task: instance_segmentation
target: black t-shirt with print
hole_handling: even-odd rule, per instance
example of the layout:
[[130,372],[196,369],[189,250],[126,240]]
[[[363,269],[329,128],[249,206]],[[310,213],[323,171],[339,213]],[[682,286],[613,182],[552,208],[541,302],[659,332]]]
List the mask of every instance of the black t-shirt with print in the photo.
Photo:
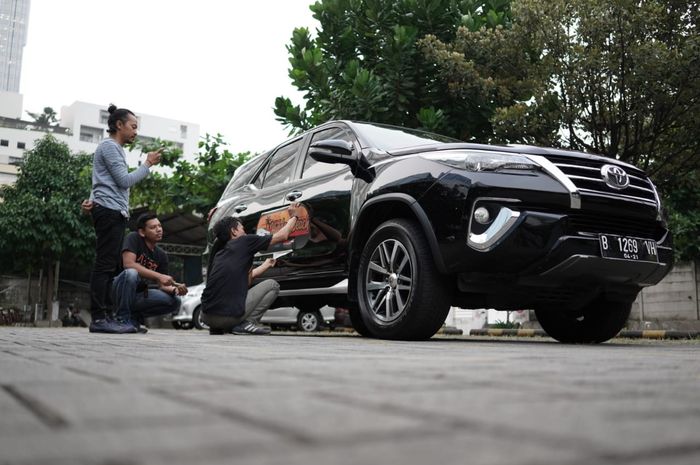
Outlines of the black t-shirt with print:
[[[144,239],[136,232],[131,232],[126,237],[122,248],[122,252],[129,251],[136,255],[136,262],[148,269],[163,274],[168,274],[168,259],[167,255],[157,244],[153,250],[149,249]],[[157,285],[157,281],[141,279],[140,288],[150,285]]]
[[248,272],[251,267],[255,253],[266,249],[270,246],[271,236],[244,235],[238,238],[229,240],[223,248],[215,255],[212,267],[207,278],[206,286],[201,298],[204,312],[215,315],[238,317],[243,316],[245,309],[245,302],[248,290]]

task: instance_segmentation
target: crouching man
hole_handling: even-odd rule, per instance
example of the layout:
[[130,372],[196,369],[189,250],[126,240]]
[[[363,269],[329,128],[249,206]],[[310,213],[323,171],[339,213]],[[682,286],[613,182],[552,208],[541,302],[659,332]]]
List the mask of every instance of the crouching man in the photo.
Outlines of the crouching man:
[[203,320],[210,328],[210,334],[222,334],[226,333],[262,335],[270,333],[270,329],[259,324],[260,319],[276,299],[279,292],[279,284],[270,278],[249,289],[251,281],[275,265],[275,260],[269,259],[255,269],[251,269],[254,256],[257,252],[266,250],[272,245],[286,241],[296,225],[297,218],[294,214],[294,209],[290,206],[289,213],[290,218],[284,227],[274,234],[265,236],[247,235],[240,221],[233,217],[226,217],[217,222],[213,229],[219,245],[218,251],[214,252],[213,261],[202,296]]
[[157,244],[163,238],[163,229],[156,215],[151,213],[147,213],[140,216],[137,221],[137,231],[127,234],[122,249],[122,258],[123,270],[114,280],[112,287],[117,320],[133,327],[133,332],[148,332],[144,325],[145,318],[172,313],[178,310],[180,303],[179,296],[187,294],[187,288],[182,284],[177,284],[172,277],[168,275],[168,256]]

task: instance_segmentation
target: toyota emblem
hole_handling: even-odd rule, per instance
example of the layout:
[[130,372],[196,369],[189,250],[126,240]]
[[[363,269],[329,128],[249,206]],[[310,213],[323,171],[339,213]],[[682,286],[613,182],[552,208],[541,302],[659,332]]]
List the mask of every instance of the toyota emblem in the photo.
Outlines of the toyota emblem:
[[622,189],[626,188],[629,184],[629,176],[620,166],[607,164],[601,167],[601,172],[603,179],[608,186],[614,189]]

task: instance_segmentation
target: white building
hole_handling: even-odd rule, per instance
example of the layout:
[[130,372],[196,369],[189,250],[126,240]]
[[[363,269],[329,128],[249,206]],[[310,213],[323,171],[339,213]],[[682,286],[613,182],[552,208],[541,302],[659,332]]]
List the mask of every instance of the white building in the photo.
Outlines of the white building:
[[[107,122],[109,115],[106,106],[74,101],[73,105],[61,107],[60,126],[71,132],[71,140],[67,143],[73,152],[80,152],[93,153],[97,145],[107,134]],[[140,139],[144,141],[158,139],[170,142],[183,150],[183,156],[190,158],[198,151],[199,131],[199,125],[197,124],[144,114],[127,107],[135,113],[139,122],[138,134]],[[127,153],[127,161],[130,166],[137,166],[144,158],[140,157],[140,153]]]
[[[41,138],[49,131],[60,141],[65,142],[73,153],[93,153],[100,141],[107,136],[107,119],[109,115],[105,106],[81,102],[76,102],[69,106],[62,107],[59,127],[42,128],[33,123],[22,119],[22,98],[21,94],[0,91],[0,184],[12,183],[16,177],[14,168],[3,168],[21,161],[25,151],[33,148],[35,141]],[[182,148],[184,157],[191,159],[198,152],[199,124],[139,113],[132,109],[139,120],[139,138],[144,139],[159,139],[172,142],[176,146]],[[127,153],[127,161],[130,166],[137,166],[144,158],[139,152]]]
[[27,29],[29,16],[30,0],[1,0],[0,5],[0,91],[19,92],[20,77],[21,71],[23,49],[27,41]]

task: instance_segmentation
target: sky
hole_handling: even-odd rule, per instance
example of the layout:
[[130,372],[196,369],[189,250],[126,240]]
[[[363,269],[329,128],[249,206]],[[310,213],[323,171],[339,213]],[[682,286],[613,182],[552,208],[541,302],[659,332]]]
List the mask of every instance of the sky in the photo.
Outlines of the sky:
[[76,101],[108,105],[112,103],[131,111],[200,124],[200,135],[221,133],[234,153],[244,151],[261,152],[287,139],[288,130],[275,120],[273,109],[275,97],[285,95],[296,104],[302,103],[301,93],[292,86],[288,74],[289,62],[286,48],[295,27],[308,27],[313,35],[318,25],[308,7],[314,0],[269,0],[263,1],[185,0],[31,0],[27,45],[24,49],[20,91],[24,95],[24,111],[40,112],[48,105],[60,114],[60,108]]

